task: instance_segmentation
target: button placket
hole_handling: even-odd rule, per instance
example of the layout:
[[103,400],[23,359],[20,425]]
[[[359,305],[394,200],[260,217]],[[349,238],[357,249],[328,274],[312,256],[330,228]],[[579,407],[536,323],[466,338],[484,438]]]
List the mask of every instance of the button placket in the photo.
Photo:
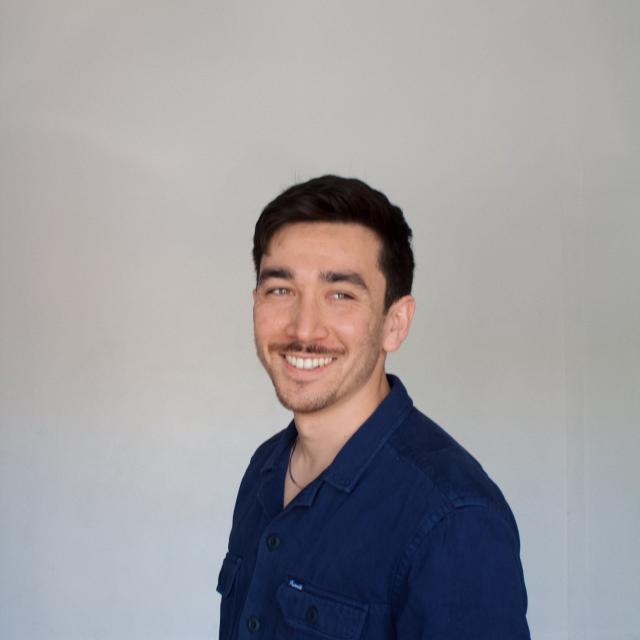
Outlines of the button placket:
[[318,621],[318,611],[316,607],[312,605],[307,609],[305,617],[306,621],[311,625],[315,625]]
[[281,541],[279,537],[275,534],[270,534],[266,540],[266,544],[269,551],[274,551],[279,548]]
[[255,616],[250,616],[247,620],[247,628],[250,633],[253,633],[258,632],[261,626],[260,620]]

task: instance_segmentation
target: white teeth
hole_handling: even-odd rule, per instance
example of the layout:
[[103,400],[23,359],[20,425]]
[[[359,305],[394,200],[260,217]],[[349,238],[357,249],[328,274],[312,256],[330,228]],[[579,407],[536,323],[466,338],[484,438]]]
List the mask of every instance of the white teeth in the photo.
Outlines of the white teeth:
[[323,358],[304,358],[285,355],[286,359],[289,364],[299,369],[303,369],[307,370],[314,369],[325,366],[332,362],[333,358],[329,357]]

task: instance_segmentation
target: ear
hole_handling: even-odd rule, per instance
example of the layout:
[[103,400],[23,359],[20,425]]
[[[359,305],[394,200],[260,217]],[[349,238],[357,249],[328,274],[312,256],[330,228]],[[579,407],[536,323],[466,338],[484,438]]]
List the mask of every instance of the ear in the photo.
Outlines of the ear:
[[253,302],[255,305],[257,293],[257,288],[254,288],[252,292]]
[[406,295],[394,302],[388,310],[385,321],[383,343],[383,348],[386,353],[396,351],[407,337],[415,311],[415,299],[410,295]]

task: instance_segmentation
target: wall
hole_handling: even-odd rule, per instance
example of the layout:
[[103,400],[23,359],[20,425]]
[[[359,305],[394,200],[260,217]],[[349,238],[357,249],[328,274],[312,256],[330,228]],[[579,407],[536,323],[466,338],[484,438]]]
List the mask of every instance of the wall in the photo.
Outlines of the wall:
[[507,495],[519,522],[535,639],[640,639],[640,556],[634,543],[640,528],[640,475],[638,468],[640,399],[640,203],[638,3],[630,2],[379,2],[371,1],[117,2],[64,0],[58,3],[4,1],[0,18],[0,637],[14,639],[196,639],[216,637],[218,600],[214,584],[225,549],[235,491],[250,454],[260,441],[286,423],[252,347],[250,237],[260,207],[289,183],[327,171],[363,177],[403,207],[416,235],[418,317],[407,347],[390,361],[390,370],[400,374],[419,406],[476,454]]

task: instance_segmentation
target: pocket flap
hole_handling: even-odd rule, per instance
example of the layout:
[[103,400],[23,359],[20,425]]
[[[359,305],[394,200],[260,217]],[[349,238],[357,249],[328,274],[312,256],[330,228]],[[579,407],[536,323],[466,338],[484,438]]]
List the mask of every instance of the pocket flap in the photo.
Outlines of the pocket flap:
[[354,640],[360,637],[367,616],[368,606],[364,604],[290,580],[278,588],[277,599],[281,610],[287,624],[292,628],[311,633],[316,632],[319,637],[326,637],[338,640]]
[[234,584],[236,576],[240,564],[241,558],[228,552],[224,560],[218,577],[217,590],[223,597],[226,597],[230,592]]

